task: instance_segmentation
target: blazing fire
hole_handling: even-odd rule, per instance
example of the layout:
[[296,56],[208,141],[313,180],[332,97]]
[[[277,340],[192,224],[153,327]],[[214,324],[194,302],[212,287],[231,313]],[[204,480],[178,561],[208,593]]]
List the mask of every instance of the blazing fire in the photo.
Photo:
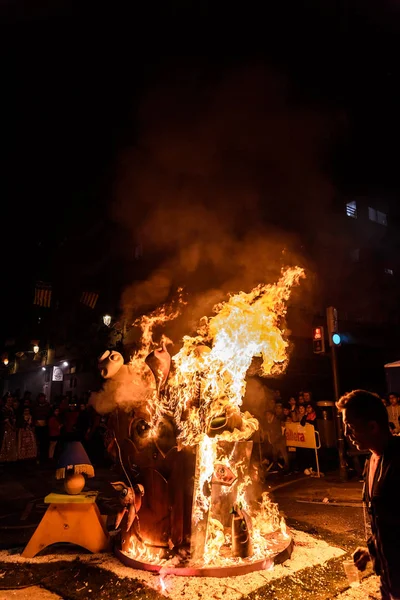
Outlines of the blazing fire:
[[[209,319],[203,319],[200,334],[194,337],[184,336],[182,349],[173,358],[175,371],[169,382],[176,417],[180,430],[179,440],[186,445],[198,444],[202,435],[210,433],[210,423],[225,413],[231,424],[232,433],[226,430],[218,434],[221,439],[236,441],[248,439],[258,426],[257,422],[249,413],[241,414],[240,409],[245,391],[245,377],[254,356],[262,358],[261,369],[263,375],[279,374],[285,370],[288,358],[287,351],[288,343],[279,327],[281,319],[286,313],[286,303],[293,287],[305,273],[299,267],[285,270],[277,284],[270,285],[261,284],[248,293],[241,292],[215,307],[216,315]],[[201,412],[196,400],[201,397]]]
[[270,534],[278,531],[283,537],[288,536],[284,521],[280,520],[278,508],[264,492],[261,504],[253,505],[250,491],[252,486],[249,470],[252,447],[251,436],[258,428],[258,422],[251,414],[240,410],[246,388],[245,377],[254,357],[260,357],[262,375],[274,375],[284,372],[288,361],[288,343],[282,326],[292,288],[304,275],[302,268],[294,267],[284,271],[276,284],[261,284],[248,293],[240,292],[214,308],[214,316],[202,319],[196,336],[184,336],[181,350],[171,358],[167,350],[168,339],[164,338],[156,346],[153,336],[156,327],[178,316],[182,299],[172,307],[162,307],[150,315],[143,317],[135,323],[142,330],[142,347],[129,364],[132,371],[143,380],[148,378],[150,368],[155,379],[146,407],[148,416],[147,421],[146,443],[152,440],[159,451],[160,427],[168,426],[173,433],[178,454],[185,449],[195,449],[194,486],[192,499],[190,553],[174,547],[175,542],[170,539],[163,549],[138,535],[131,535],[129,553],[137,559],[165,566],[171,559],[176,565],[180,560],[201,565],[225,565],[262,559],[272,553],[274,544]]

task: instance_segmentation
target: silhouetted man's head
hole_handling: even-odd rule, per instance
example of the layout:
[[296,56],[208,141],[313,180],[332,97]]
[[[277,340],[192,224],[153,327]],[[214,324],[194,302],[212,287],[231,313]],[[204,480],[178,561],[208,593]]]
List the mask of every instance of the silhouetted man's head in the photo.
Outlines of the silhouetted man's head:
[[364,390],[355,390],[341,397],[337,403],[338,410],[342,412],[344,428],[344,432],[356,446],[360,450],[379,450],[384,444],[390,434],[387,411],[378,395],[372,393]]

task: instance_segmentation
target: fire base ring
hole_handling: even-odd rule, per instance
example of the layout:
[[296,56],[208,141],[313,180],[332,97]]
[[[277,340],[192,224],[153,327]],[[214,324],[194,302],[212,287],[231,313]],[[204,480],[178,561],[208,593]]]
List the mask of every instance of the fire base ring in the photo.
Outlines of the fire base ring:
[[118,559],[126,566],[136,569],[158,573],[162,571],[162,575],[173,575],[191,577],[226,577],[243,575],[257,571],[271,569],[276,564],[280,564],[290,559],[294,546],[294,542],[291,536],[283,536],[280,532],[276,532],[273,537],[273,548],[267,558],[252,561],[250,560],[245,560],[239,564],[225,565],[217,566],[207,565],[198,567],[196,566],[184,565],[180,567],[176,566],[168,566],[145,562],[136,559],[127,553],[116,547],[115,552]]

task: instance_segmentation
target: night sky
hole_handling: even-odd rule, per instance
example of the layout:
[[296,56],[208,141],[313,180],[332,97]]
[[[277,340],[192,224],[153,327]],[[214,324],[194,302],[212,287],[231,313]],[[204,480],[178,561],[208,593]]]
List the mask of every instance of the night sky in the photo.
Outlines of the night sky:
[[[115,219],[115,198],[121,185],[121,160],[135,149],[141,136],[143,113],[143,99],[161,80],[159,106],[169,85],[206,87],[236,70],[263,65],[278,79],[283,77],[291,107],[329,120],[319,167],[338,194],[387,194],[397,198],[399,190],[399,162],[398,149],[400,128],[399,55],[400,10],[396,2],[280,2],[262,12],[257,3],[240,3],[236,9],[226,2],[157,2],[138,7],[115,3],[99,6],[92,3],[44,2],[2,2],[1,146],[3,151],[1,184],[3,249],[0,338],[9,336],[30,322],[35,280],[51,281],[61,298],[84,287],[120,289],[134,280],[134,268],[130,269],[131,250],[115,279],[103,280],[108,255],[121,259],[123,242],[130,243],[120,219]],[[285,150],[279,155],[284,162]]]

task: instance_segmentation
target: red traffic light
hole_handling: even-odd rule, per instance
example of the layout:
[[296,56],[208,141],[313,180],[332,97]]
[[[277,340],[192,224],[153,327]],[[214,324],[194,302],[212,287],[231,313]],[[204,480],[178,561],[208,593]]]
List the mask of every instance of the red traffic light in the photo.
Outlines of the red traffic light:
[[323,328],[321,327],[315,327],[317,328],[313,328],[313,338],[314,340],[318,340],[322,339],[323,335]]
[[325,352],[325,347],[324,328],[321,326],[317,326],[319,327],[314,327],[312,331],[313,349],[314,353],[319,354],[321,354]]

